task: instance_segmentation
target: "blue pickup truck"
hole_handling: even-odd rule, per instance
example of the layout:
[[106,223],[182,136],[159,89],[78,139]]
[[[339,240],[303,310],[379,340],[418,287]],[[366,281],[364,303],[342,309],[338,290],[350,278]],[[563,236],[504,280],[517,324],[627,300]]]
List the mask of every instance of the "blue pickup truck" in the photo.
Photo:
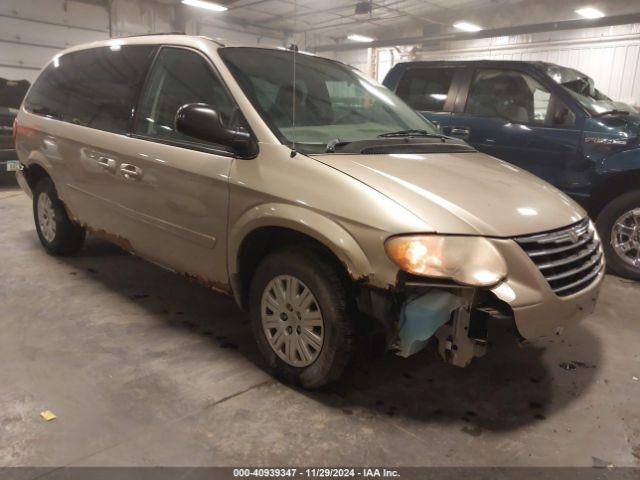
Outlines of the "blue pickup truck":
[[463,139],[479,150],[536,174],[562,190],[582,205],[595,221],[604,246],[610,271],[628,278],[640,280],[640,114],[631,106],[613,101],[595,88],[593,80],[577,70],[543,62],[499,61],[438,61],[401,63],[393,66],[383,83],[425,117],[440,127],[445,135]]

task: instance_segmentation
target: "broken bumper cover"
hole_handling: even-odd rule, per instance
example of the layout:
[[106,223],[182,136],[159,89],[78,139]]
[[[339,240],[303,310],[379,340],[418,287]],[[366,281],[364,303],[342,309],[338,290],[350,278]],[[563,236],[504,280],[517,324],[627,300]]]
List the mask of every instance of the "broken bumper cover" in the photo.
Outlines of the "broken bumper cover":
[[554,293],[544,276],[522,248],[513,240],[494,239],[493,241],[509,265],[509,274],[505,280],[491,290],[498,298],[508,304],[512,309],[518,331],[523,338],[529,339],[560,334],[567,328],[574,326],[594,311],[605,272],[604,263],[592,282],[580,291],[568,296],[559,296]]
[[23,170],[18,170],[20,171],[15,172],[17,181],[22,190],[30,197],[34,196],[33,195],[33,194],[30,187],[29,186],[25,176]]

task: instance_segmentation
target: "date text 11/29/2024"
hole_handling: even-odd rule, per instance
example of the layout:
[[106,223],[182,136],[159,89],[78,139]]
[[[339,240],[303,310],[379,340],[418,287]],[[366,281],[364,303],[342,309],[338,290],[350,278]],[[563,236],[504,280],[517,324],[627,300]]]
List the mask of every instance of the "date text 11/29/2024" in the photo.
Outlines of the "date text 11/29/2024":
[[366,478],[397,478],[401,476],[398,471],[394,469],[380,468],[305,468],[301,469],[293,468],[241,468],[233,470],[233,478],[251,477],[266,478],[289,477],[316,478],[355,478],[359,477]]

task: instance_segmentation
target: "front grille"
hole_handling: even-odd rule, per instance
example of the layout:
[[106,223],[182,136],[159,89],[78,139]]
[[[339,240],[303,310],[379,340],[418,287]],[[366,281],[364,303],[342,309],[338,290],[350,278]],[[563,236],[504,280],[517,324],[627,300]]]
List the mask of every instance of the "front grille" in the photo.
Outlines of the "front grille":
[[515,238],[516,242],[522,247],[539,269],[556,295],[561,296],[567,296],[578,292],[584,289],[594,282],[598,275],[604,267],[603,254],[600,241],[588,218],[580,222],[566,228],[549,232]]

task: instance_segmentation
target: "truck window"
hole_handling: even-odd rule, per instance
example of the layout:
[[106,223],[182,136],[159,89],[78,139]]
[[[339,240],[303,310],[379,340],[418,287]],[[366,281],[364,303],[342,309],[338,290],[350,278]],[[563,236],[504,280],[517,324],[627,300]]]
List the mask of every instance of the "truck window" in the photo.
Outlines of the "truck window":
[[466,107],[466,112],[474,115],[503,118],[514,123],[529,124],[549,126],[569,126],[575,124],[575,115],[560,99],[553,95],[542,85],[529,75],[512,70],[480,69],[476,73],[469,94]]
[[54,59],[36,81],[25,102],[25,107],[33,113],[45,115],[75,124],[116,133],[126,133],[128,128],[135,99],[153,54],[154,47],[149,45],[136,45],[128,46],[112,45],[114,46],[77,51]]
[[456,69],[449,67],[443,67],[441,68],[412,68],[406,71],[397,88],[397,94],[414,109],[420,111],[443,111],[449,92]]

